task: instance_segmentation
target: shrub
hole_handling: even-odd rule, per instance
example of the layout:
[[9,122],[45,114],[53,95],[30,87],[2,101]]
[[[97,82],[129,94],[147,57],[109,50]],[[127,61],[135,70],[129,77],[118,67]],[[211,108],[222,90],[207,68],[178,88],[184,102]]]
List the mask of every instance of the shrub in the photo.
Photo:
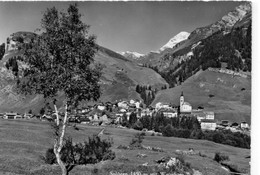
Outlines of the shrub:
[[204,134],[203,134],[202,130],[198,129],[196,129],[192,131],[190,137],[190,138],[195,139],[203,139],[204,138]]
[[208,157],[206,155],[200,152],[199,151],[199,156],[204,157]]
[[129,149],[129,146],[121,145],[120,145],[116,148],[119,149]]
[[45,158],[44,156],[45,163],[49,164],[53,164],[56,163],[56,156],[55,156],[53,148],[49,148],[49,150],[48,148],[45,154]]
[[141,135],[142,136],[146,136],[146,133],[145,132],[141,132],[140,136]]
[[174,129],[171,124],[168,124],[163,130],[162,132],[163,136],[168,136],[166,137],[175,136]]
[[209,94],[210,99],[211,98],[215,96],[213,94]]
[[142,143],[144,138],[142,134],[141,136],[141,133],[138,133],[134,135],[134,139],[133,137],[130,143],[130,147],[142,148],[140,147],[142,147]]
[[216,153],[215,154],[214,160],[218,162],[219,163],[226,160],[229,160],[229,156],[228,156],[223,153],[218,152]]
[[[67,164],[90,164],[99,162],[103,160],[113,160],[115,157],[115,153],[110,150],[110,148],[112,145],[112,141],[110,140],[101,140],[98,136],[94,135],[93,136],[88,138],[88,142],[73,144],[72,139],[70,138],[66,139],[64,143],[64,145],[61,151],[61,160]],[[46,152],[45,157],[45,162],[49,164],[53,164],[56,163],[56,157],[53,151],[53,148],[49,148]]]
[[133,125],[133,129],[140,130],[144,129],[143,128],[143,124],[139,121],[138,121]]
[[98,174],[98,168],[94,167],[92,170],[92,174]]
[[111,160],[115,159],[116,155],[115,156],[115,152],[113,152],[110,150],[108,151],[104,154],[102,161],[103,160]]

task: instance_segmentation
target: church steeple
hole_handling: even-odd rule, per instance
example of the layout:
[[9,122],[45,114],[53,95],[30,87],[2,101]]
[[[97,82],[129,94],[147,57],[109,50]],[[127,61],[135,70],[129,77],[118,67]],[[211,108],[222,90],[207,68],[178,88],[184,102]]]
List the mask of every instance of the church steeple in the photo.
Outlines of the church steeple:
[[180,107],[183,105],[184,101],[183,90],[180,97]]

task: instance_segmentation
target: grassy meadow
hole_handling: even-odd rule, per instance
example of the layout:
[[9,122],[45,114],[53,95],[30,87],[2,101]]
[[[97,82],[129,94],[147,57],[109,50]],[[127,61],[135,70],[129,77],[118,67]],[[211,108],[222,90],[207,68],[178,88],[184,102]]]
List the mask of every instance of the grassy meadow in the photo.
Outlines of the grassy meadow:
[[[219,144],[208,141],[157,136],[151,136],[147,132],[142,145],[154,147],[161,147],[165,152],[156,152],[148,150],[130,150],[116,149],[120,145],[128,145],[137,131],[130,129],[123,129],[110,127],[106,127],[102,139],[112,138],[114,143],[112,149],[116,154],[116,158],[111,161],[106,161],[93,165],[82,165],[74,167],[70,173],[74,175],[95,174],[110,174],[111,171],[118,172],[134,172],[138,166],[148,162],[148,166],[155,164],[154,161],[164,156],[169,156],[174,157],[178,156],[175,150],[187,150],[192,147],[196,152],[200,152],[205,156],[201,156],[197,154],[193,155],[184,155],[185,162],[189,162],[192,168],[199,171],[203,174],[208,175],[228,175],[228,172],[221,167],[217,162],[213,161],[215,152],[222,152],[229,156],[230,160],[226,163],[234,167],[241,172],[245,173],[249,173],[250,169],[249,162],[250,150],[233,147]],[[52,129],[49,122],[22,120],[8,120],[0,119],[0,174],[9,175],[52,175],[60,174],[60,169],[58,165],[49,165],[44,162],[41,157],[45,154],[45,151],[53,145],[53,138]],[[100,126],[92,126],[80,124],[78,126],[79,130],[76,130],[72,127],[68,127],[67,134],[72,137],[74,142],[82,142],[88,139],[86,138],[92,134],[96,134],[104,127]],[[138,153],[147,155],[147,157],[141,158],[137,157]]]

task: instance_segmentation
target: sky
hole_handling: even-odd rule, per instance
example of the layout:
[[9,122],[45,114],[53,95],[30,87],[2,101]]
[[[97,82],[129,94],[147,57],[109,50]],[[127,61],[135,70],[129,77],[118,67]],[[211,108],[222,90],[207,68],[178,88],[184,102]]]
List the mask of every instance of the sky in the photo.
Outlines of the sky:
[[[194,2],[163,1],[159,2],[154,1],[152,2],[78,2],[80,13],[83,15],[81,20],[90,25],[90,33],[96,35],[98,44],[118,52],[125,51],[134,51],[145,54],[151,51],[156,51],[165,44],[173,37],[182,31],[191,32],[196,28],[205,26],[215,22],[242,3],[237,1],[221,2]],[[0,43],[6,42],[6,38],[11,34],[18,31],[31,31],[31,32],[40,27],[40,22],[42,18],[43,14],[46,9],[54,6],[60,10],[66,10],[71,2],[53,2],[49,1],[45,2],[17,2],[0,2]]]

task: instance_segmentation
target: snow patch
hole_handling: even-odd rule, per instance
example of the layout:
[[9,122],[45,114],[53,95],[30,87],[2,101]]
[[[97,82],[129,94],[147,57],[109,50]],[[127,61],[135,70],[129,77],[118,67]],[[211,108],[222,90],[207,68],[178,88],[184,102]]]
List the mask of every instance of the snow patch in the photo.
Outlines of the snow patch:
[[144,54],[139,53],[135,52],[128,51],[124,52],[121,52],[120,54],[126,57],[130,57],[136,59],[144,56]]
[[189,37],[190,33],[184,31],[182,32],[181,32],[169,40],[168,43],[167,43],[162,47],[158,50],[161,51],[162,51],[168,48],[172,48],[176,45],[182,41],[187,39]]

